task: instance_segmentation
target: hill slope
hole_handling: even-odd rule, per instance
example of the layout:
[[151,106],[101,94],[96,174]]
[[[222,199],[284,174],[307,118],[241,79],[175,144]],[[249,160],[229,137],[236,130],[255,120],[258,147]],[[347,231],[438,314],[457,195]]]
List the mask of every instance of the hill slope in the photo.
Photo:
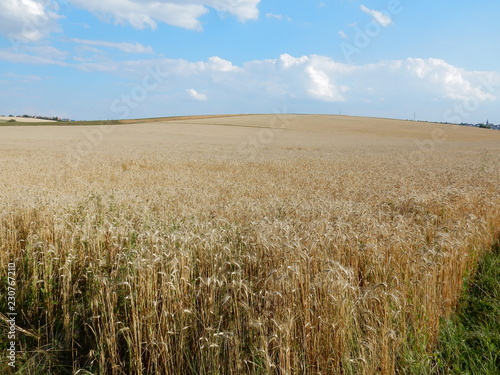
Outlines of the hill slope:
[[[0,265],[0,279],[7,280],[7,265],[15,263],[18,348],[17,364],[25,373],[166,374],[363,374],[430,373],[434,362],[433,350],[440,328],[440,318],[449,315],[458,301],[464,276],[474,271],[476,261],[500,237],[500,131],[379,119],[298,115],[248,115],[244,116],[178,119],[144,123],[92,126],[8,126],[0,128]],[[0,373],[8,373],[6,340],[0,342]],[[0,299],[0,312],[7,312],[6,298]],[[7,283],[0,283],[0,294],[7,295]]]

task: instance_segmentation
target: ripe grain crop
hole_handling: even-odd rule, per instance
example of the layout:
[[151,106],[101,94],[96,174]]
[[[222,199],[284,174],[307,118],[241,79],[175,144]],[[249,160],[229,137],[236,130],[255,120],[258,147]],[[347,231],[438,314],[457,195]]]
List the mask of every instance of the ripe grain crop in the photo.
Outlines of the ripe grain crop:
[[[384,374],[409,373],[425,360],[432,369],[432,351],[439,333],[440,318],[450,314],[458,301],[464,276],[474,271],[478,259],[500,236],[500,132],[443,125],[332,116],[278,116],[284,126],[273,128],[277,116],[259,115],[120,125],[78,155],[79,164],[67,163],[69,153],[94,127],[3,127],[1,131],[0,230],[0,275],[5,278],[8,262],[17,264],[17,325],[25,331],[17,333],[17,370],[23,374]],[[252,158],[238,146],[254,139]],[[0,371],[9,371],[2,346]],[[260,129],[271,129],[265,142],[259,141]],[[0,312],[6,313],[6,301],[1,299]]]

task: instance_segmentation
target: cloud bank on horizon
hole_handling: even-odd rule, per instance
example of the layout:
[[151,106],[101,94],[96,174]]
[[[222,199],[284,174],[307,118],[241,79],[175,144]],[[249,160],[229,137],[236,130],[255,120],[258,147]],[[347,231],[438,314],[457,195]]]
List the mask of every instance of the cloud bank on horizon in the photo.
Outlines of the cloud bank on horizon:
[[[500,6],[490,3],[458,4],[447,0],[440,7],[429,1],[414,2],[407,0],[370,1],[369,6],[362,1],[296,2],[253,0],[116,0],[111,2],[92,0],[4,0],[0,5],[0,82],[3,88],[0,114],[32,114],[87,119],[150,117],[191,114],[292,112],[299,113],[330,113],[405,118],[453,122],[482,122],[487,118],[500,124],[500,72],[493,63],[495,55],[493,29],[500,28],[492,16],[492,8],[500,11]],[[481,26],[470,30],[446,14],[450,10],[483,20]],[[479,37],[486,47],[478,47]]]

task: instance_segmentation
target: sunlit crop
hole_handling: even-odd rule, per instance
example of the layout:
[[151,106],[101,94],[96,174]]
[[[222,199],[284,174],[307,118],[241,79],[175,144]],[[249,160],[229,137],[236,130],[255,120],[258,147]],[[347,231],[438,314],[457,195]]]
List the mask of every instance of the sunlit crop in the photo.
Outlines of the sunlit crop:
[[[432,349],[439,331],[440,318],[450,313],[456,304],[464,276],[473,270],[478,256],[490,248],[500,233],[500,132],[451,126],[341,117],[269,115],[114,126],[68,158],[94,127],[0,127],[0,275],[5,276],[8,263],[16,262],[18,327],[17,369],[22,373],[135,374],[392,374],[418,364]],[[0,370],[8,371],[2,349]],[[0,312],[5,313],[5,300],[0,301]]]

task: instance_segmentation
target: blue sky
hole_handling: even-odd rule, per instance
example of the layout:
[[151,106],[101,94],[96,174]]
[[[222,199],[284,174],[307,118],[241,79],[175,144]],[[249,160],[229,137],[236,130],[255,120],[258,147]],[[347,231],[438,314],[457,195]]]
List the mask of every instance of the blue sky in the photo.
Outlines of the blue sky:
[[500,3],[495,1],[445,0],[441,1],[419,0],[206,0],[1,0],[0,12],[0,114],[48,115],[87,120],[226,113],[324,113],[401,118],[456,122],[500,122]]

